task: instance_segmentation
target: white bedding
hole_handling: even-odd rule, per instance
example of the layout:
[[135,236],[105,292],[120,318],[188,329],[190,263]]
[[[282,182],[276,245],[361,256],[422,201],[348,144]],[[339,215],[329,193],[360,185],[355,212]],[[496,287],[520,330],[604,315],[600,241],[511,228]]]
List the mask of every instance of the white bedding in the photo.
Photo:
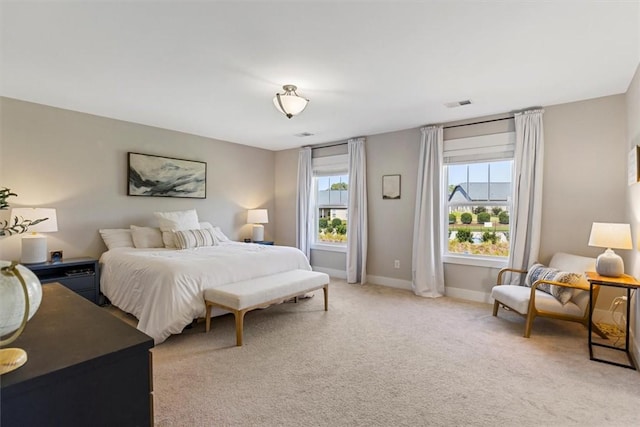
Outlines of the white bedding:
[[172,334],[179,333],[196,318],[205,316],[205,308],[203,297],[203,290],[226,284],[295,269],[311,270],[308,260],[300,250],[290,247],[227,242],[215,246],[181,250],[169,249],[152,249],[118,248],[109,250],[100,257],[101,269],[100,287],[103,293],[115,306],[137,317],[139,321],[137,328],[153,338],[158,345]]

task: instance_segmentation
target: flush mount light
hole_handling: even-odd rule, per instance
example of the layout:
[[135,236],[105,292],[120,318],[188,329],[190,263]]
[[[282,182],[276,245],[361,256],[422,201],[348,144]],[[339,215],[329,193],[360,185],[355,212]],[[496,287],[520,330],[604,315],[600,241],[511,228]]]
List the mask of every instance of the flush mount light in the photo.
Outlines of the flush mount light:
[[273,99],[273,102],[276,108],[290,119],[304,110],[309,100],[300,96],[296,93],[297,87],[294,85],[283,85],[284,94],[277,93]]

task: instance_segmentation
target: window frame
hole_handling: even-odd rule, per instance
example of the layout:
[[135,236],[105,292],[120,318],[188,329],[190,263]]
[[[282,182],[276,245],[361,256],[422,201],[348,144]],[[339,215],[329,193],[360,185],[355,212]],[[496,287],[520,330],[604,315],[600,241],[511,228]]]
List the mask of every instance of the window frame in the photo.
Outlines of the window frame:
[[[320,206],[317,201],[318,189],[318,178],[330,176],[347,176],[347,185],[348,183],[348,154],[341,154],[323,157],[313,158],[312,161],[313,181],[312,190],[313,227],[310,248],[314,250],[318,250],[334,252],[341,252],[346,253],[347,249],[347,242],[343,243],[333,243],[321,242],[317,239],[319,230],[319,210],[327,205]],[[344,208],[348,210],[348,197]]]
[[[448,167],[452,165],[470,165],[476,163],[489,163],[503,161],[511,161],[511,192],[506,202],[500,201],[494,201],[455,203],[454,206],[507,206],[510,217],[510,225],[513,221],[512,215],[514,186],[513,181],[515,162],[513,151],[515,144],[515,131],[466,138],[446,140],[442,166],[442,188],[444,193],[441,199],[442,225],[442,258],[444,263],[495,268],[502,268],[508,265],[508,256],[492,256],[469,254],[450,253],[448,248],[449,238],[448,230],[449,226],[448,221],[450,205],[449,201],[449,182]],[[454,150],[450,150],[447,157],[447,141]],[[467,149],[460,147],[465,145],[471,146]],[[509,240],[509,251],[511,251],[511,240]],[[494,146],[490,141],[494,139],[496,142]]]

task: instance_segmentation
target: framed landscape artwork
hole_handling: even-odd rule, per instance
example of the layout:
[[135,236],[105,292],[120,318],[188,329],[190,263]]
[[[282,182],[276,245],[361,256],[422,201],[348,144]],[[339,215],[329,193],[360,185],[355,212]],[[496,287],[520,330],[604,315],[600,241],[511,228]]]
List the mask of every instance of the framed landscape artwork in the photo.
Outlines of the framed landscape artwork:
[[384,175],[382,178],[382,199],[400,199],[401,193],[401,186],[400,175]]
[[204,162],[128,152],[128,181],[127,194],[131,196],[145,196],[191,198],[206,198],[206,163]]

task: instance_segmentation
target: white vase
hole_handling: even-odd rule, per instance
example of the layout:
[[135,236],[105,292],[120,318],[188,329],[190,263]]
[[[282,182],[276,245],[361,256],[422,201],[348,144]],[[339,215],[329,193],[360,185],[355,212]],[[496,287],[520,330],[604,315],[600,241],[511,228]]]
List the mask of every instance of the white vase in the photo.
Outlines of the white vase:
[[[0,260],[0,339],[8,334],[15,332],[20,326],[23,319],[25,308],[24,291],[19,280],[16,276],[1,270],[3,268],[11,265],[11,261],[4,261]],[[25,281],[27,288],[29,303],[29,312],[28,319],[31,319],[38,309],[42,299],[42,288],[39,280],[35,274],[27,268],[18,264],[16,267]],[[5,345],[9,343],[2,343]]]

